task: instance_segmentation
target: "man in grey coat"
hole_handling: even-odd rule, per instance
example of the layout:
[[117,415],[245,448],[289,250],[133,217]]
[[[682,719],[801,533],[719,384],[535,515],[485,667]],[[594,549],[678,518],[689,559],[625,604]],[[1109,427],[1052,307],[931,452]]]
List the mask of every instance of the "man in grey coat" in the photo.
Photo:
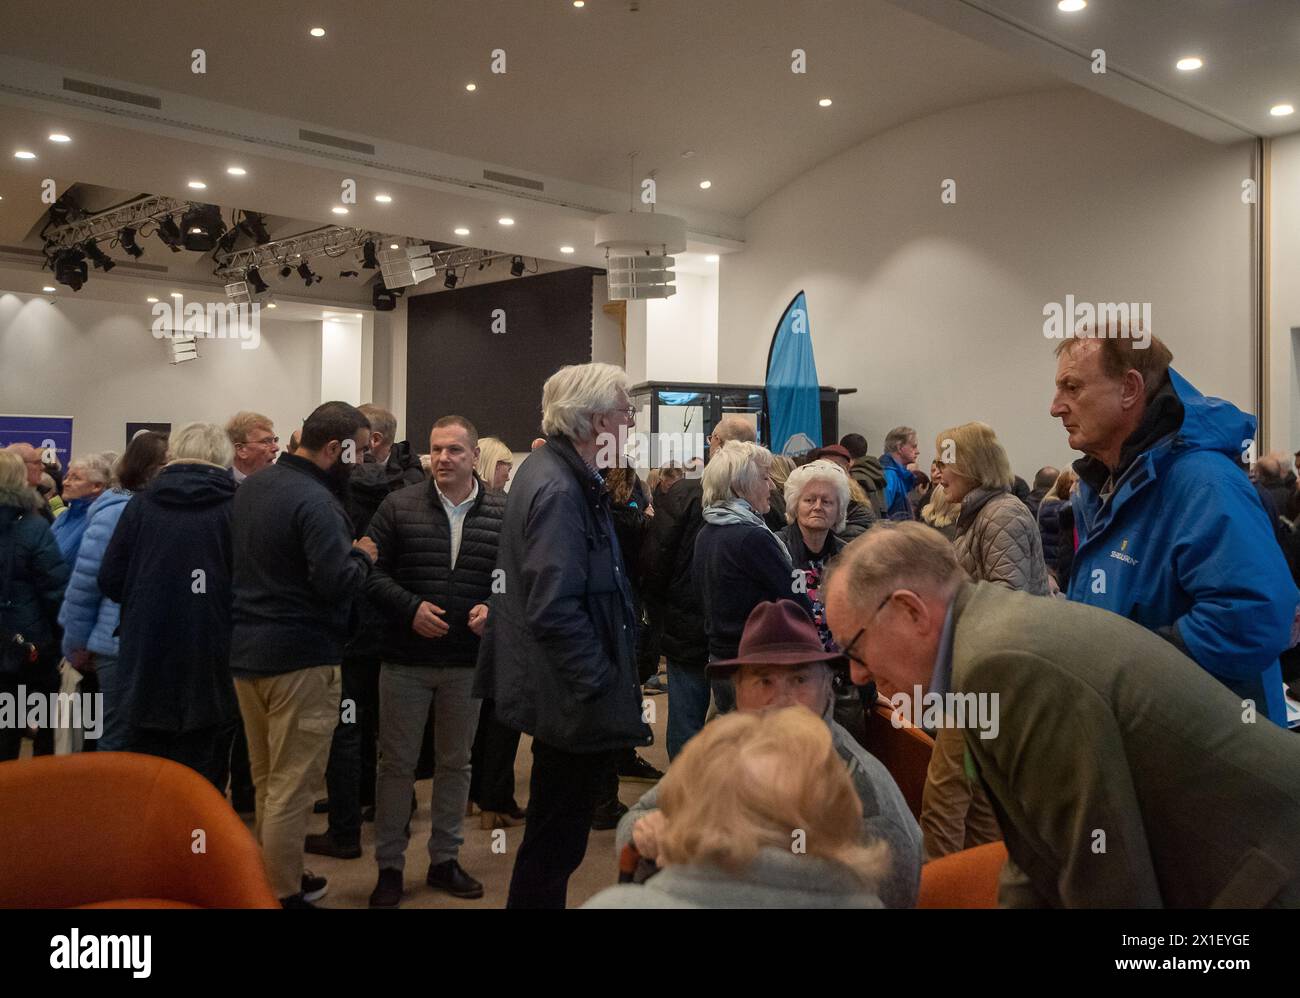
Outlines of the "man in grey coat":
[[[832,668],[843,661],[841,654],[825,652],[814,625],[797,603],[785,600],[758,603],[746,622],[737,659],[709,664],[711,678],[732,678],[738,711],[766,711],[801,704],[824,718],[831,730],[833,748],[845,764],[863,806],[863,844],[883,841],[890,846],[890,873],[880,881],[876,891],[886,908],[910,908],[916,905],[921,865],[922,834],[897,785],[885,767],[833,719]],[[632,841],[643,858],[651,861],[657,857],[657,834],[662,822],[656,785],[621,820],[616,839],[619,852]]]
[[962,729],[968,766],[987,790],[1009,851],[998,899],[1003,907],[1296,907],[1300,898],[1300,745],[1293,735],[1242,707],[1240,699],[1171,644],[1132,621],[1096,607],[1032,595],[965,578],[944,539],[920,523],[879,526],[846,547],[824,588],[829,622],[859,684],[874,678],[896,707]]

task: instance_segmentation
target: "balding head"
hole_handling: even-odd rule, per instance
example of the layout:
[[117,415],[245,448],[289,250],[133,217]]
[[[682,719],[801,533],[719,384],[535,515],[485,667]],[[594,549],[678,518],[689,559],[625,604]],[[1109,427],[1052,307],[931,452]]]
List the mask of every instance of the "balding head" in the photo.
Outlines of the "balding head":
[[14,443],[5,448],[19,457],[25,465],[27,485],[33,487],[39,485],[41,477],[44,472],[42,453],[40,449],[28,443]]
[[735,414],[731,414],[723,416],[708,438],[710,457],[719,450],[729,441],[737,441],[753,443],[757,441],[756,431],[754,425],[743,417]]
[[1283,473],[1281,462],[1274,456],[1268,455],[1259,459],[1256,465],[1258,480],[1264,484],[1274,484],[1281,481]]

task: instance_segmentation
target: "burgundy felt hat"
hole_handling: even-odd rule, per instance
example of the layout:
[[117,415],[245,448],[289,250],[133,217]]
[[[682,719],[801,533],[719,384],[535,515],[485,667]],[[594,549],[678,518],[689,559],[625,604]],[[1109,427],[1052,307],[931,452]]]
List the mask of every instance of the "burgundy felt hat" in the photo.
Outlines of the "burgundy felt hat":
[[838,444],[832,444],[817,449],[812,452],[810,456],[814,459],[824,459],[832,455],[840,458],[852,464],[853,458],[849,451],[844,447]]
[[706,668],[713,674],[728,673],[740,665],[797,665],[822,662],[835,666],[846,661],[842,653],[825,651],[814,623],[796,602],[783,600],[760,602],[751,612],[742,633],[737,658],[710,662]]

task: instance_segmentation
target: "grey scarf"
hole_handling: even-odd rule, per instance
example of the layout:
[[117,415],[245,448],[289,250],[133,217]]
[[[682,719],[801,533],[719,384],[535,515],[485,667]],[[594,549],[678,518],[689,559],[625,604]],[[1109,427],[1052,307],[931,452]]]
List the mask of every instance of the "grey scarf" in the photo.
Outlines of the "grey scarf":
[[792,560],[784,540],[772,531],[746,500],[734,497],[704,508],[701,517],[708,523],[719,525],[737,525],[744,524],[760,527],[771,535],[783,553],[787,568],[791,568]]

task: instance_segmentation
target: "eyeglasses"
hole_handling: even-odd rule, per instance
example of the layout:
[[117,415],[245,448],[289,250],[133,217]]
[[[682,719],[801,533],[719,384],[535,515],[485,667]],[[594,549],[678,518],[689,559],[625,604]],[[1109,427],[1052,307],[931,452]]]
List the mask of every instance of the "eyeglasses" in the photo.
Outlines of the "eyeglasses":
[[258,440],[250,440],[246,441],[246,444],[277,445],[280,439],[278,436],[274,436]]
[[860,657],[853,654],[852,649],[861,638],[887,603],[891,600],[895,593],[891,590],[878,605],[870,621],[859,630],[842,650],[845,657],[856,663],[869,672],[871,672],[866,662]]

